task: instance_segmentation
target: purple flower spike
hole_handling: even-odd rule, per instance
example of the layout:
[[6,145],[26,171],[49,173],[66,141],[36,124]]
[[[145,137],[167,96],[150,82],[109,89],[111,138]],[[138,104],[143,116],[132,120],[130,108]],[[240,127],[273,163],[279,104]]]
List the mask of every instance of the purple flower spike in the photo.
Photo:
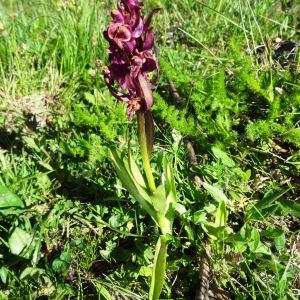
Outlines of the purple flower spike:
[[[152,90],[155,86],[159,70],[156,58],[153,53],[154,39],[153,31],[150,26],[153,15],[161,9],[154,9],[146,19],[141,14],[141,10],[143,3],[137,0],[118,0],[117,9],[111,12],[112,22],[104,33],[104,36],[109,43],[109,47],[108,51],[109,57],[109,64],[104,70],[104,79],[112,95],[119,100],[127,103],[127,111],[128,117],[130,120],[137,111],[146,112],[150,110],[153,104]],[[148,74],[155,71],[156,75],[151,81]]]

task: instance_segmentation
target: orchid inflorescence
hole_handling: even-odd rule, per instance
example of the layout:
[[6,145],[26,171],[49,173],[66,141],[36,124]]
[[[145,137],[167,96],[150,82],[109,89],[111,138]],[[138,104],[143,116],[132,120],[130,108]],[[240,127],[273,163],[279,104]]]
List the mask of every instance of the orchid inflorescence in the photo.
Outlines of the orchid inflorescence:
[[[109,41],[109,65],[104,68],[104,75],[105,81],[112,95],[119,100],[127,103],[127,110],[128,118],[131,120],[136,111],[146,112],[150,110],[153,104],[152,90],[155,86],[158,76],[150,78],[149,73],[154,72],[158,75],[158,66],[157,61],[153,52],[154,40],[153,30],[150,26],[153,15],[160,10],[155,8],[145,20],[140,11],[144,4],[136,0],[118,0],[117,9],[111,12],[112,22],[104,33],[105,38]],[[116,82],[122,89],[115,86]]]

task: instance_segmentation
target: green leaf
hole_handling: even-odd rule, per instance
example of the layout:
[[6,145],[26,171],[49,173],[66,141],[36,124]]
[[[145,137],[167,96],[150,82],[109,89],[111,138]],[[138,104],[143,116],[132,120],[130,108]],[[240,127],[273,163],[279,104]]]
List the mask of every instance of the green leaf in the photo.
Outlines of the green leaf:
[[176,188],[174,172],[172,164],[166,157],[164,157],[163,162],[163,167],[164,173],[163,173],[165,180],[165,188],[166,196],[168,197],[169,194],[172,194],[172,202],[173,200],[175,204],[176,202]]
[[180,203],[175,203],[174,208],[177,212],[178,213],[181,215],[185,214],[187,211],[186,207],[182,204]]
[[101,296],[103,296],[106,300],[110,300],[114,299],[110,296],[110,294],[106,288],[102,286],[100,286],[99,288],[98,286],[98,291]]
[[34,138],[27,136],[23,136],[23,138],[22,138],[24,142],[24,144],[30,148],[35,150],[35,151],[39,153],[41,150],[40,148],[36,143],[34,139]]
[[277,192],[270,191],[265,194],[262,200],[257,201],[254,205],[253,203],[252,206],[247,212],[246,215],[246,219],[249,220],[262,220],[271,215],[276,211],[278,207],[278,203],[276,201],[281,198],[284,194],[288,192],[290,188]]
[[300,204],[293,201],[286,200],[282,199],[281,199],[277,201],[280,207],[284,213],[294,216],[298,218],[300,218]]
[[85,93],[84,94],[85,98],[89,103],[93,105],[97,105],[98,104],[97,102],[97,98],[92,94],[87,92]]
[[202,227],[203,229],[211,239],[221,241],[223,241],[228,238],[228,237],[232,230],[228,227],[223,226],[221,227],[216,227],[214,223],[205,223],[207,224],[202,224]]
[[22,272],[20,276],[20,280],[22,280],[26,278],[27,277],[28,277],[32,278],[40,275],[46,272],[43,269],[34,267],[28,267],[26,268],[22,271]]
[[109,219],[109,225],[113,227],[113,228],[117,228],[123,225],[124,223],[124,219],[123,221],[122,215],[118,214],[119,215],[112,215]]
[[140,171],[138,166],[133,158],[130,149],[128,152],[128,162],[131,173],[136,182],[142,187],[146,189],[147,189],[147,185],[141,172]]
[[159,186],[151,198],[156,211],[158,216],[159,224],[162,234],[172,233],[172,225],[174,220],[175,214],[175,210],[177,201],[176,196],[176,190],[174,174],[172,163],[164,156],[163,161],[163,171],[164,169],[163,178],[163,185]]
[[234,237],[233,242],[234,248],[236,252],[241,253],[242,253],[247,249],[248,243],[246,239],[245,241],[245,237],[244,239],[240,234],[238,234]]
[[64,251],[66,252],[61,253],[60,258],[61,260],[67,263],[71,263],[72,259],[71,255],[68,251]]
[[184,227],[185,230],[187,234],[188,238],[190,241],[194,241],[195,239],[195,233],[192,227],[188,224],[187,223]]
[[253,228],[251,232],[251,240],[252,240],[250,244],[250,248],[252,252],[256,252],[255,251],[257,248],[260,242],[260,235],[257,229]]
[[152,202],[150,196],[134,179],[130,172],[129,167],[127,168],[125,164],[121,159],[119,153],[115,150],[111,150],[110,153],[112,162],[114,166],[118,176],[124,186],[127,190],[139,203],[144,210],[151,216],[153,220],[157,223],[157,216],[155,211],[152,205]]
[[[7,281],[9,274],[9,269],[5,267],[1,267],[0,270],[0,278],[3,284],[6,284],[7,282]],[[1,296],[0,298],[1,300]]]
[[49,171],[52,171],[50,172],[54,171],[54,170],[50,164],[44,161],[40,160],[39,162],[38,160],[38,164],[39,164]]
[[166,212],[168,208],[168,205],[165,192],[165,188],[163,185],[159,185],[156,190],[151,197],[154,209],[159,213],[163,215],[165,215]]
[[140,275],[144,277],[151,277],[152,273],[152,268],[147,266],[144,266],[140,267],[139,271],[139,275]]
[[149,295],[149,300],[158,300],[161,293],[165,279],[166,266],[167,248],[167,237],[163,235],[161,235],[158,240],[156,246],[153,270]]
[[266,254],[267,255],[271,255],[271,253],[269,249],[261,242],[259,242],[258,246],[256,248],[253,252],[256,253]]
[[275,246],[278,251],[283,250],[285,247],[286,240],[284,232],[283,234],[279,236],[274,239],[275,243]]
[[229,201],[225,194],[224,195],[223,191],[216,187],[209,184],[205,182],[202,182],[203,187],[208,191],[215,200],[219,202],[220,201],[224,201],[226,204]]
[[216,158],[221,160],[223,164],[229,167],[233,167],[235,166],[235,162],[230,158],[228,154],[219,148],[215,146],[214,146],[211,148],[213,153]]
[[17,195],[10,191],[7,187],[3,186],[0,186],[0,211],[13,208],[24,208],[24,205],[22,201]]
[[71,255],[69,252],[65,251],[66,252],[61,253],[61,255],[52,262],[52,268],[54,272],[59,273],[66,273],[68,270],[70,266],[72,259]]
[[215,221],[215,226],[218,227],[222,227],[226,225],[227,218],[227,214],[225,201],[220,201],[218,208],[216,212]]
[[207,217],[205,212],[203,211],[198,211],[194,213],[192,219],[194,224],[198,225],[203,224],[207,222]]
[[249,242],[249,248],[251,252],[256,253],[260,253],[264,254],[271,255],[271,253],[267,247],[260,241],[260,235],[257,229],[255,228],[253,228],[251,232],[251,239]]
[[9,238],[8,241],[8,243],[11,253],[17,255],[21,255],[22,251],[26,249],[30,244],[32,241],[32,235],[22,229],[17,227],[13,232]]
[[244,173],[242,177],[243,181],[245,181],[245,182],[249,180],[251,176],[251,170],[249,169],[245,172]]

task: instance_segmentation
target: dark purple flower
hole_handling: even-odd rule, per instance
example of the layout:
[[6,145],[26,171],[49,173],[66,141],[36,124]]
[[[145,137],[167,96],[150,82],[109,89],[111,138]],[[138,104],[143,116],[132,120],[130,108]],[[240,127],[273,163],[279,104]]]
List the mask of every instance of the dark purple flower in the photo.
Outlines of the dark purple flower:
[[[135,112],[140,111],[145,112],[150,110],[153,104],[152,90],[155,86],[158,73],[158,66],[157,61],[153,52],[154,40],[154,36],[153,31],[150,27],[152,16],[160,10],[155,8],[145,20],[141,14],[141,10],[143,3],[137,0],[120,0],[117,5],[117,9],[111,12],[112,22],[104,33],[105,37],[109,43],[109,47],[108,51],[109,57],[109,65],[105,67],[104,72],[105,81],[109,89],[113,96],[122,101],[127,103],[127,109],[128,117],[131,119]],[[157,77],[149,78],[150,72],[155,72]]]

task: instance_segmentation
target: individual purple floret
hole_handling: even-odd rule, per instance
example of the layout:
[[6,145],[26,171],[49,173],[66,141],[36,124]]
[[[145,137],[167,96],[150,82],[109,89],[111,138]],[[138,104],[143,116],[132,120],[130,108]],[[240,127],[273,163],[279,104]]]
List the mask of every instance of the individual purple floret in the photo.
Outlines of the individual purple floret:
[[[155,8],[145,20],[141,14],[141,10],[143,3],[136,0],[123,0],[118,1],[117,10],[111,11],[112,22],[104,33],[104,37],[109,41],[109,65],[104,68],[104,75],[105,81],[109,89],[113,96],[122,101],[127,103],[127,112],[129,119],[132,119],[134,113],[138,111],[145,112],[151,109],[153,103],[152,90],[155,86],[158,75],[158,66],[157,61],[153,53],[154,39],[153,31],[150,27],[152,16],[160,10]],[[149,72],[155,72],[156,76],[150,80]],[[119,89],[115,86],[116,82],[122,88]]]

